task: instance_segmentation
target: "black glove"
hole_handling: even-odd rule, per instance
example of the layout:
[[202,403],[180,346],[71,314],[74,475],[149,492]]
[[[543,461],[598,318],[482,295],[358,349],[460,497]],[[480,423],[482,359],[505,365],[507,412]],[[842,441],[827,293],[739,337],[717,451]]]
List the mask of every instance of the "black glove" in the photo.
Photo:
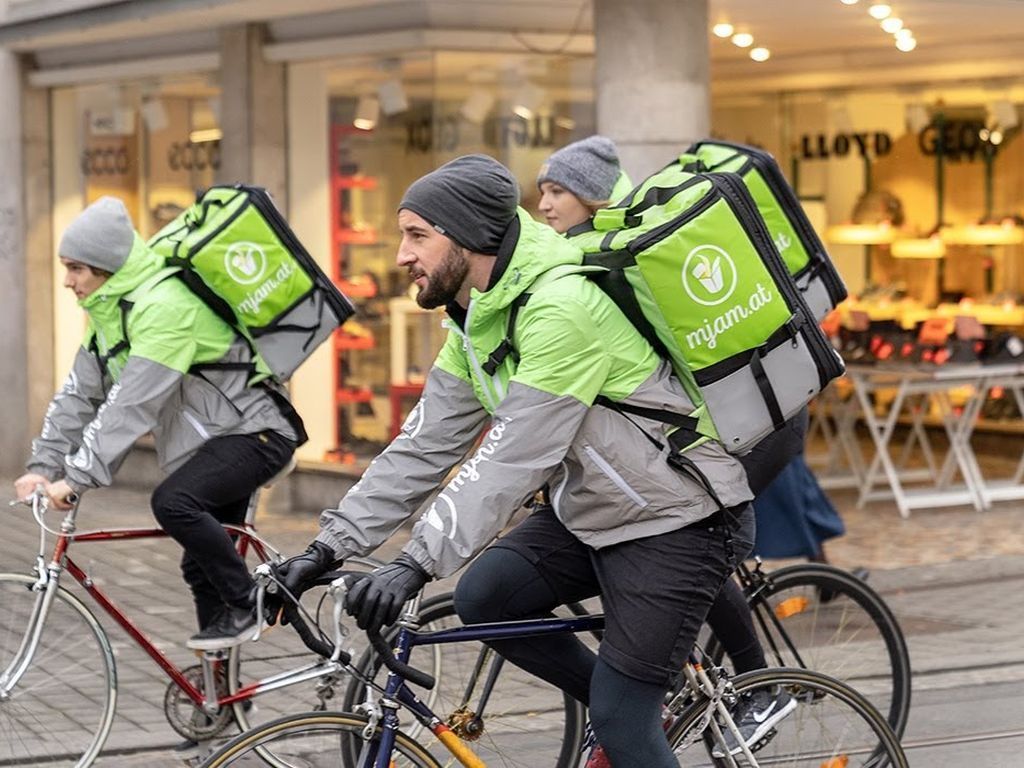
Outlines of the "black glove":
[[[305,590],[306,584],[332,569],[339,561],[330,547],[322,542],[314,540],[303,553],[290,558],[275,568],[276,575],[286,590],[297,597]],[[281,593],[267,593],[265,600],[265,614],[269,623],[273,624],[282,604],[284,597]]]
[[410,555],[403,553],[390,563],[379,568],[356,583],[349,591],[346,601],[346,611],[357,619],[357,626],[369,632],[379,632],[383,627],[394,623],[398,619],[404,603],[418,593],[431,577]]

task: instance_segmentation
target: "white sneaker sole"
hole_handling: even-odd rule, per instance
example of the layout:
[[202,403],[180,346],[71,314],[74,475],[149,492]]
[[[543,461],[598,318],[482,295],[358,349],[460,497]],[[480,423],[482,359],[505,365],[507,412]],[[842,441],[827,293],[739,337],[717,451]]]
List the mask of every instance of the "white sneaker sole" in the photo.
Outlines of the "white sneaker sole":
[[[745,744],[748,748],[759,741],[778,723],[790,714],[796,708],[797,703],[796,699],[791,697],[788,703],[781,708],[773,712],[763,723],[759,724],[751,736],[746,740]],[[720,745],[716,745],[712,751],[712,757],[716,759],[721,759],[726,756]],[[742,747],[738,746],[729,751],[729,755],[733,756],[742,752]]]

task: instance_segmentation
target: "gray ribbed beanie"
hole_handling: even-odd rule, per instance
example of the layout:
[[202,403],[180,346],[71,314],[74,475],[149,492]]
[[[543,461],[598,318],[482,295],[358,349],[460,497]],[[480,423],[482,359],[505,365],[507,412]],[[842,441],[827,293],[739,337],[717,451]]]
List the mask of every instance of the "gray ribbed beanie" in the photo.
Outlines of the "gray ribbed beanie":
[[496,255],[510,224],[515,219],[519,198],[518,184],[510,171],[495,159],[485,155],[475,154],[456,158],[416,181],[407,190],[397,210],[408,209],[421,216],[439,231],[470,251],[483,254]]
[[111,273],[116,272],[125,262],[134,245],[135,231],[126,208],[120,199],[104,196],[83,210],[66,229],[61,240],[58,253],[61,257],[92,266]]
[[566,189],[583,200],[601,202],[609,200],[621,170],[620,163],[614,143],[606,137],[594,135],[568,145],[552,154],[541,168],[537,181],[538,186],[544,182],[552,182]]

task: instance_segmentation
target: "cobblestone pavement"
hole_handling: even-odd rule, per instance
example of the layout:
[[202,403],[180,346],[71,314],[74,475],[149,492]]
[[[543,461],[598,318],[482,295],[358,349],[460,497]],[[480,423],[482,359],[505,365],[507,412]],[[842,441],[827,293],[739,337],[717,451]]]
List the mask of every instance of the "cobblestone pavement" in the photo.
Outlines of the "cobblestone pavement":
[[[847,492],[830,492],[846,520],[848,535],[828,544],[829,557],[839,567],[868,567],[871,581],[892,607],[907,636],[913,665],[915,705],[907,738],[911,741],[962,732],[963,722],[945,723],[935,732],[935,707],[946,702],[946,691],[982,683],[1003,685],[993,702],[1003,716],[1024,686],[1012,686],[1024,676],[1024,504],[1004,502],[981,514],[965,507],[917,511],[907,520],[901,519],[892,504],[876,503],[857,511],[854,496]],[[159,540],[77,545],[74,551],[79,563],[137,618],[141,626],[177,665],[195,664],[195,659],[182,643],[193,630],[191,604],[177,570],[179,552],[172,540]],[[95,764],[101,768],[181,766],[181,757],[169,749],[182,739],[168,727],[162,708],[166,677],[115,624],[102,615],[115,649],[121,686],[118,711],[105,754]],[[134,490],[102,490],[87,495],[79,519],[80,529],[110,526],[149,526],[148,495]],[[29,572],[36,551],[39,532],[25,508],[9,509],[4,505],[0,541],[0,571]],[[259,519],[260,531],[288,555],[301,550],[316,530],[316,510],[310,514],[267,515]],[[920,748],[930,759],[919,764],[984,766],[1009,764],[977,760],[978,751],[940,752]],[[401,533],[377,554],[386,560],[396,552],[406,534]],[[10,489],[9,480],[0,479],[0,488]],[[975,755],[962,762],[953,754]],[[442,583],[433,588],[443,590],[453,585]],[[983,703],[973,702],[975,714]]]

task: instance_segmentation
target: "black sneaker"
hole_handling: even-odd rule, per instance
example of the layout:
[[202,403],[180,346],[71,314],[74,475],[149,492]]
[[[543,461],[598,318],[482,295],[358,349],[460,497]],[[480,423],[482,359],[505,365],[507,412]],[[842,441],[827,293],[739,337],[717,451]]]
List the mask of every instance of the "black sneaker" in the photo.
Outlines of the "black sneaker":
[[254,607],[227,606],[219,616],[209,625],[191,637],[186,644],[188,648],[198,650],[221,650],[233,647],[254,638],[257,623],[257,619]]
[[[731,712],[733,720],[743,738],[744,746],[751,748],[764,738],[776,725],[793,711],[797,705],[796,700],[780,687],[759,689],[749,693],[742,694]],[[723,736],[730,755],[735,755],[741,752],[741,747],[731,730],[726,727],[722,727]],[[716,744],[712,751],[712,757],[719,759],[724,758],[725,754],[720,744]]]

